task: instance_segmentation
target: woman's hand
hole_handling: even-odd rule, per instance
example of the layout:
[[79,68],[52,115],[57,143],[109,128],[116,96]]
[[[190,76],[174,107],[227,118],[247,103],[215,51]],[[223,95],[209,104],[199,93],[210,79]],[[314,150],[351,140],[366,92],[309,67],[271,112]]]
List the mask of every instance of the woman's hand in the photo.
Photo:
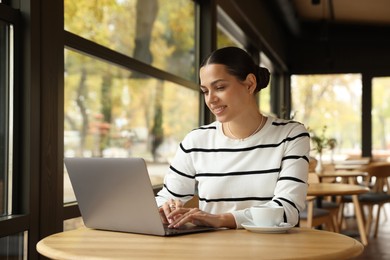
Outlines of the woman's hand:
[[209,226],[218,228],[222,227],[231,228],[236,228],[236,224],[233,215],[229,213],[225,214],[210,214],[202,211],[198,208],[187,208],[181,207],[172,211],[166,216],[169,221],[169,228],[177,228],[189,222],[195,225],[202,226]]
[[170,213],[177,209],[179,209],[183,207],[183,202],[179,200],[175,200],[171,199],[165,203],[159,208],[159,212],[163,223],[166,224],[168,224],[172,222],[174,218],[169,218],[167,217],[171,214]]

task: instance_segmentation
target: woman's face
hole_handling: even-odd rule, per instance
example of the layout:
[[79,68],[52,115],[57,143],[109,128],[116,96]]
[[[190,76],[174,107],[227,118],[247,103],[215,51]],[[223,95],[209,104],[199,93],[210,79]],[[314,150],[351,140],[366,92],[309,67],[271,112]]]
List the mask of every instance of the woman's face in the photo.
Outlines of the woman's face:
[[253,100],[253,92],[255,87],[255,83],[253,87],[253,79],[254,75],[247,77],[246,81],[241,81],[228,73],[225,66],[220,64],[210,64],[200,68],[200,88],[205,98],[205,102],[211,112],[215,115],[217,120],[223,123],[236,119],[243,115]]

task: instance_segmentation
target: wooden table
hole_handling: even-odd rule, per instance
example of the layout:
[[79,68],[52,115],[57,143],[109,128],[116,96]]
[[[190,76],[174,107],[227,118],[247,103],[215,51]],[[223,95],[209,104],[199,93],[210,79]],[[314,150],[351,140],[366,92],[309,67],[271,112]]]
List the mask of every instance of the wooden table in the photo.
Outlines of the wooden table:
[[310,196],[335,196],[352,195],[352,199],[356,216],[357,223],[361,240],[364,245],[368,244],[367,236],[364,224],[363,214],[361,208],[358,197],[358,195],[368,192],[369,190],[368,188],[357,185],[348,184],[330,183],[314,183],[309,185],[307,195]]
[[357,170],[362,168],[370,163],[370,159],[368,158],[361,158],[363,159],[350,160],[340,161],[335,164],[335,169],[338,170]]
[[368,176],[368,173],[363,171],[359,171],[353,170],[349,171],[343,170],[338,170],[334,171],[326,171],[322,173],[317,173],[321,181],[325,178],[335,178],[339,177],[343,179],[343,180],[347,180],[346,182],[350,184],[356,184],[356,178],[359,177],[364,177]]
[[351,164],[336,164],[335,167],[336,170],[361,170],[364,166],[365,165],[361,165],[355,164],[357,165]]
[[37,251],[47,257],[54,259],[62,259],[66,260],[73,259],[154,259],[167,259],[171,260],[182,259],[275,259],[347,259],[360,255],[364,248],[360,242],[350,237],[337,233],[305,228],[294,228],[282,234],[269,234],[255,233],[244,230],[224,230],[201,233],[172,237],[163,237],[116,232],[101,231],[85,228],[58,233],[45,238],[37,244]]

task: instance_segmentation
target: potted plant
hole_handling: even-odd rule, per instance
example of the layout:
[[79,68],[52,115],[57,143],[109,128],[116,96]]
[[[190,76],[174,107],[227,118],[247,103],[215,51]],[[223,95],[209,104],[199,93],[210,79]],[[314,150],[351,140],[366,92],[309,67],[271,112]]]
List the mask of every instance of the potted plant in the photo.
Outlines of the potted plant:
[[322,129],[321,135],[317,135],[314,131],[310,130],[309,130],[311,134],[311,140],[313,145],[313,149],[317,152],[318,158],[317,165],[315,170],[317,173],[321,173],[323,171],[322,158],[323,153],[325,149],[329,148],[332,152],[332,156],[331,160],[333,161],[333,151],[337,144],[337,142],[335,138],[330,138],[326,137],[325,133],[327,129],[327,128],[326,124]]

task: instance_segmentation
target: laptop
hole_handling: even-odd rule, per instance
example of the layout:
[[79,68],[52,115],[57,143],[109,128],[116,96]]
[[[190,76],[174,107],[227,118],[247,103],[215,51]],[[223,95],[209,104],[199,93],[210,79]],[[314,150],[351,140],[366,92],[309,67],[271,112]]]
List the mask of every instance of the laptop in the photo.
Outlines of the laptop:
[[90,228],[104,230],[125,232],[164,236],[177,235],[214,230],[216,228],[196,226],[189,223],[179,228],[169,228],[162,223],[147,169],[146,164],[143,158],[65,158],[64,160],[85,226]]

